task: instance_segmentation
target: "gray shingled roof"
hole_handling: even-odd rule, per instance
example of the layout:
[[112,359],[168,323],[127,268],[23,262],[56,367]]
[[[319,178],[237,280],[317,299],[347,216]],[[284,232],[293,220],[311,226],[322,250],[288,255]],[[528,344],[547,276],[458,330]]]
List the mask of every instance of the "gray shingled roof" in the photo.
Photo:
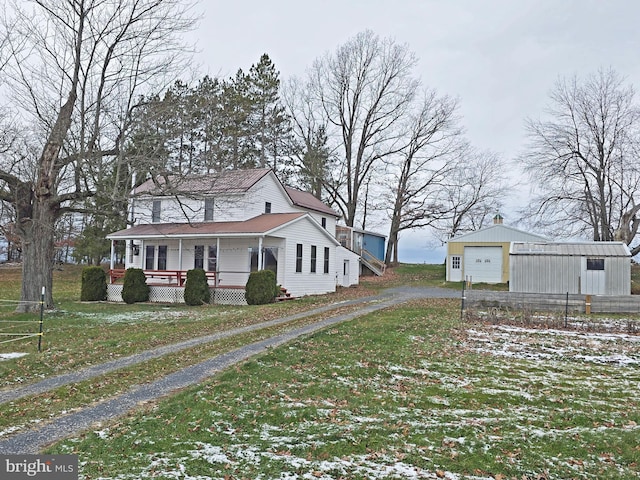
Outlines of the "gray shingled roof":
[[167,178],[160,176],[156,179],[158,186],[150,179],[146,181],[134,189],[134,194],[169,195],[178,193],[189,194],[242,193],[247,191],[262,178],[271,172],[267,167],[262,169],[242,170],[227,170],[217,174],[213,174],[183,177],[175,175],[169,175]]

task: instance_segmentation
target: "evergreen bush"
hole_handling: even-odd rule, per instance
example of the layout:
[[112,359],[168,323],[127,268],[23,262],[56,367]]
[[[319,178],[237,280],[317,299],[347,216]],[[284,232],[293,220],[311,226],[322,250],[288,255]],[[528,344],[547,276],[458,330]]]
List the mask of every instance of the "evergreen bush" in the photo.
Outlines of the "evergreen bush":
[[202,269],[194,269],[187,271],[187,276],[184,293],[185,304],[195,306],[204,304],[210,302],[210,292],[205,271]]
[[277,290],[276,276],[274,272],[270,270],[262,270],[260,271],[252,272],[249,277],[245,289],[245,296],[246,300],[249,305],[259,305],[273,302],[275,298]]
[[98,266],[92,266],[90,267],[86,267],[82,270],[81,283],[81,292],[80,301],[102,301],[107,299],[107,293],[106,274],[103,268]]
[[123,300],[127,303],[130,304],[138,302],[146,302],[149,298],[149,287],[146,283],[146,278],[142,269],[136,268],[130,268],[126,270],[123,281],[123,286],[121,295]]

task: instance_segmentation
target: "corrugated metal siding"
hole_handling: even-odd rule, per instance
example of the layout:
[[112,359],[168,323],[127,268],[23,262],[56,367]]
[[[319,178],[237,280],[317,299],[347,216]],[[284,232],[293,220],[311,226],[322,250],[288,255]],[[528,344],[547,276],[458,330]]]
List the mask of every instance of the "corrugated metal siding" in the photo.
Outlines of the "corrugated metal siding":
[[606,278],[605,282],[607,295],[629,295],[631,292],[631,265],[630,258],[617,257],[615,258],[609,258],[605,259],[605,266]]
[[631,271],[630,256],[606,256],[603,249],[597,248],[585,250],[594,254],[581,256],[573,255],[564,255],[557,253],[529,252],[510,255],[510,279],[509,290],[513,292],[548,293],[565,293],[576,294],[583,293],[583,262],[586,257],[596,257],[605,258],[605,295],[629,295],[631,288]]
[[581,257],[526,255],[511,255],[510,262],[510,271],[509,290],[515,292],[556,293],[579,293],[578,289],[581,266]]

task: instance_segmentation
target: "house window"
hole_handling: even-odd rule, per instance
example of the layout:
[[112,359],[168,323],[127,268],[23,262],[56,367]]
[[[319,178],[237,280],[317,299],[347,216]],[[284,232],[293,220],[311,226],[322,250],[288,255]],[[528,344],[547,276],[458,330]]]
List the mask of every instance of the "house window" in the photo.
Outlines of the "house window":
[[209,246],[208,249],[208,259],[207,270],[210,271],[217,271],[217,246]]
[[155,200],[153,201],[152,210],[152,223],[157,223],[161,221],[161,200]]
[[158,262],[157,269],[160,270],[166,270],[167,268],[167,246],[165,245],[161,245],[159,246],[158,247]]
[[330,249],[329,247],[325,247],[324,250],[324,273],[327,274],[329,273],[329,263]]
[[155,246],[149,245],[147,245],[145,249],[145,269],[148,270],[154,270],[155,258]]
[[212,198],[205,198],[204,211],[204,220],[205,222],[209,221],[213,221],[214,217],[214,199]]
[[265,248],[263,252],[263,256],[264,268],[266,270],[272,270],[277,276],[277,248]]
[[451,265],[452,269],[456,269],[456,270],[461,268],[461,257],[459,256],[452,256],[452,261]]
[[586,263],[586,269],[589,271],[602,271],[605,269],[604,266],[604,258],[587,258]]
[[271,213],[272,207],[271,202],[265,202],[265,213]]
[[204,269],[204,246],[202,245],[196,245],[194,248],[194,269]]
[[[272,270],[277,276],[277,248],[265,247],[267,248],[263,248],[262,269],[267,270]],[[251,248],[251,266],[250,270],[253,272],[258,270],[258,257],[259,249],[254,247],[255,248]]]
[[312,273],[316,273],[317,261],[317,247],[315,246],[311,246],[311,257],[310,272]]
[[301,244],[297,244],[296,247],[296,272],[298,273],[302,272],[303,258],[303,245]]
[[326,229],[327,227],[327,219],[326,217],[322,217],[321,219],[321,223],[322,227]]

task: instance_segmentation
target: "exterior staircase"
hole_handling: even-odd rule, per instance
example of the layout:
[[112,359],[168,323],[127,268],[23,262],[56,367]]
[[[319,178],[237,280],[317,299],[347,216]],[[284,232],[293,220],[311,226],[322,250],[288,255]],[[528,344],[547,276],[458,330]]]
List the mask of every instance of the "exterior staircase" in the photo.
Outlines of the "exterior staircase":
[[377,276],[383,276],[386,268],[386,264],[378,259],[372,254],[365,249],[362,249],[360,255],[361,263],[367,267],[370,270]]

